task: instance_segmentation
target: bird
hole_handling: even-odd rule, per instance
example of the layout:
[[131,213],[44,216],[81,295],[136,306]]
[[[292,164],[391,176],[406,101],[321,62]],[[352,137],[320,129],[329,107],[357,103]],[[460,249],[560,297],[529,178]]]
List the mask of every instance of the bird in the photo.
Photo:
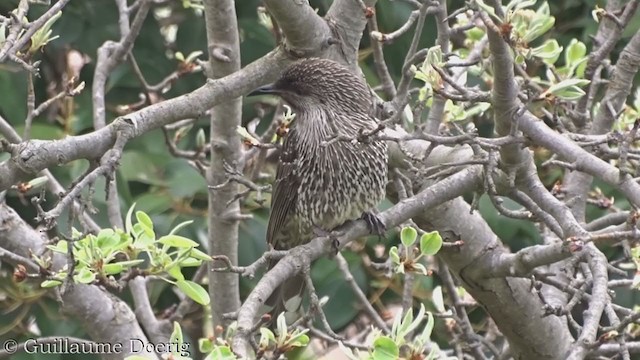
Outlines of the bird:
[[[372,96],[364,80],[346,67],[332,60],[317,58],[308,58],[295,62],[285,69],[274,83],[256,89],[251,95],[270,94],[279,96],[295,112],[295,118],[284,136],[272,191],[272,198],[266,240],[275,250],[287,250],[309,242],[319,233],[328,234],[337,227],[353,220],[365,219],[371,233],[384,234],[384,225],[375,214],[375,208],[384,198],[388,175],[387,164],[387,144],[374,136],[361,136],[378,130],[378,121],[372,114]],[[273,307],[272,316],[285,312],[287,319],[295,319],[301,306],[305,283],[302,274],[288,279],[265,303]],[[275,261],[269,264],[269,268],[275,266]]]

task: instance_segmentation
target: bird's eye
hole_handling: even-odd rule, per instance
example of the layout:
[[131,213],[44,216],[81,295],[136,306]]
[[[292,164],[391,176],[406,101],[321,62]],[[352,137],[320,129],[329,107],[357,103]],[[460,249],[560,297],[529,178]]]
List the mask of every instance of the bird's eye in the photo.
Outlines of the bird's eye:
[[302,96],[308,96],[311,94],[311,90],[306,84],[298,83],[293,88],[296,93]]

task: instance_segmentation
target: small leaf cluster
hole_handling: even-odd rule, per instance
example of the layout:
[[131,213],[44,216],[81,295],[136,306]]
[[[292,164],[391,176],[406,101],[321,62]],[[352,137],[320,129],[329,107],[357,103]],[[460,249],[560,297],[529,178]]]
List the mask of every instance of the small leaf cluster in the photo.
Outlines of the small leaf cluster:
[[199,11],[204,11],[204,4],[203,0],[182,0],[182,6],[186,9],[190,8]]
[[[400,236],[404,251],[400,251],[395,245],[390,249],[389,254],[393,264],[395,273],[405,273],[406,271],[417,272],[428,276],[428,272],[425,266],[419,262],[422,257],[435,255],[442,248],[442,239],[439,233],[435,231],[423,234],[419,240],[418,249],[414,246],[418,238],[417,230],[412,227],[404,227],[401,231]],[[417,256],[414,254],[415,250],[420,250]]]
[[306,347],[309,343],[310,339],[307,333],[310,329],[295,329],[291,330],[287,328],[286,320],[283,312],[277,318],[277,330],[276,328],[277,336],[269,329],[265,327],[260,327],[260,335],[258,357],[259,357],[266,353],[284,354],[296,348]]
[[[175,285],[189,297],[199,304],[208,305],[210,300],[208,293],[201,285],[184,278],[181,268],[201,266],[202,262],[211,260],[210,256],[198,249],[199,244],[193,240],[177,235],[178,231],[192,222],[185,222],[178,225],[167,235],[157,238],[151,218],[144,211],[136,211],[135,216],[137,221],[134,225],[132,220],[134,206],[127,213],[125,230],[115,229],[103,229],[96,235],[91,234],[83,235],[74,229],[72,236],[72,254],[75,261],[72,277],[75,283],[89,284],[99,281],[106,283],[115,282],[114,276],[122,274],[126,271],[133,270],[146,275],[157,275],[164,280]],[[62,270],[56,273],[49,279],[42,282],[41,287],[53,287],[61,285],[70,270],[65,266]],[[69,241],[61,240],[54,245],[48,245],[49,250],[69,256]],[[49,268],[43,258],[35,258],[44,269]]]
[[[532,81],[546,88],[538,98],[552,101],[556,99],[567,101],[572,101],[580,98],[586,93],[581,89],[590,82],[583,79],[587,60],[586,53],[586,45],[574,38],[564,50],[554,38],[547,39],[540,45],[531,47],[530,44],[549,31],[555,23],[555,18],[551,16],[548,3],[543,1],[536,10],[528,9],[538,1],[530,0],[513,0],[503,7],[504,19],[496,15],[493,7],[486,4],[481,0],[475,0],[478,10],[488,14],[496,24],[501,34],[510,44],[515,63],[526,67],[526,60],[538,60],[546,66],[546,80],[539,77],[532,77]],[[478,27],[466,31],[465,47],[471,48],[485,36],[485,30]],[[485,71],[481,66],[473,66],[469,71],[473,74],[480,75],[488,84],[493,81],[490,74]],[[456,17],[457,25],[462,26],[471,22],[470,14],[463,13]],[[564,66],[555,66],[564,51]],[[457,50],[461,56],[468,53],[467,49]]]
[[[634,98],[633,102],[629,105],[625,105],[622,110],[622,114],[620,115],[615,123],[615,129],[619,131],[628,131],[639,121],[640,117],[640,87],[635,90]],[[595,108],[593,113],[596,113]]]
[[57,39],[60,36],[51,36],[52,32],[51,28],[56,21],[62,16],[62,12],[58,10],[58,12],[45,22],[43,26],[35,32],[31,39],[31,43],[28,51],[32,54],[36,52],[53,40]]
[[[284,312],[277,318],[277,335],[269,329],[265,327],[260,327],[260,338],[258,344],[258,352],[255,358],[263,358],[265,354],[284,354],[296,348],[306,347],[310,340],[307,334],[308,329],[301,330],[297,329],[290,331],[287,327]],[[235,360],[239,358],[232,351],[229,340],[235,336],[237,323],[235,322],[228,327],[224,337],[210,338],[201,338],[198,342],[198,347],[200,352],[207,355],[204,360]],[[182,342],[181,333],[179,338],[172,335],[172,341]],[[174,335],[179,326],[176,322],[174,325]],[[180,357],[175,357],[175,359],[190,360],[190,358]]]
[[513,0],[506,5],[502,9],[505,14],[504,19],[496,15],[494,8],[486,4],[481,0],[476,0],[475,2],[481,10],[489,14],[492,19],[500,28],[505,39],[519,47],[526,48],[530,42],[534,41],[552,28],[555,23],[555,18],[550,15],[549,5],[545,0],[536,11],[526,9],[536,4],[537,0]]
[[[428,108],[432,107],[433,92],[443,88],[444,82],[441,76],[435,68],[442,68],[445,64],[441,47],[438,45],[428,49],[426,58],[420,68],[412,66],[411,70],[414,74],[414,78],[425,83],[419,90],[418,100]],[[468,107],[456,104],[452,100],[447,100],[445,104],[445,109],[443,122],[460,121],[469,119],[473,116],[482,114],[491,107],[489,103],[479,102]],[[462,86],[466,86],[467,77],[465,72],[459,78],[457,82]],[[411,118],[412,114],[409,107],[406,107],[407,112],[406,117]]]
[[[26,49],[29,54],[34,54],[50,42],[58,38],[60,36],[52,36],[52,31],[51,29],[54,23],[62,16],[62,12],[60,11],[49,18],[33,35],[30,40],[29,45]],[[0,47],[2,47],[6,41],[7,22],[3,22],[0,26]],[[25,30],[21,30],[20,36],[24,35]],[[29,23],[28,19],[24,18],[24,23]],[[14,10],[12,14],[16,15],[16,10]]]
[[178,69],[181,74],[193,72],[192,71],[197,68],[198,64],[197,59],[204,53],[201,51],[196,51],[189,53],[186,57],[183,53],[179,51],[175,53],[175,59],[179,61]]
[[[185,342],[183,334],[180,326],[177,322],[173,322],[174,327],[169,339],[170,349],[171,351],[163,355],[163,359],[180,360],[192,360],[192,357],[184,355],[189,352],[188,350],[190,344]],[[124,360],[147,360],[147,358],[143,356],[137,355],[133,355],[131,356],[127,356]]]
[[224,337],[211,338],[201,338],[198,342],[198,346],[200,353],[207,354],[204,360],[233,360],[238,359],[231,349],[230,340],[235,335],[238,323],[234,322],[227,327]]
[[[413,310],[409,310],[406,314],[399,313],[395,318],[390,335],[382,335],[378,329],[372,339],[373,344],[372,349],[368,354],[362,354],[357,349],[355,353],[340,342],[339,344],[343,352],[352,360],[378,360],[415,359],[423,359],[430,360],[435,359],[439,349],[436,343],[431,342],[430,338],[434,327],[434,317],[430,312],[426,312],[424,305],[421,304],[420,309],[414,319]],[[426,323],[417,335],[411,339],[410,338],[415,331],[419,329],[425,319],[426,316]],[[425,350],[430,348],[429,353],[425,356]]]
[[640,289],[640,245],[637,245],[632,248],[630,252],[632,263],[622,264],[626,268],[635,270],[635,272],[632,283],[631,288]]

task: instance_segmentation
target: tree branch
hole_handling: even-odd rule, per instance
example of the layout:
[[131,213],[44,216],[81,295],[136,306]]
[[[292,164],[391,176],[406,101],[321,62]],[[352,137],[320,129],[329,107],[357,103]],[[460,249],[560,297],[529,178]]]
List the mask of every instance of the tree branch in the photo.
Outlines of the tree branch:
[[[211,162],[206,172],[207,182],[209,186],[208,207],[208,247],[210,255],[225,255],[232,263],[237,263],[239,218],[232,215],[241,213],[237,197],[238,187],[237,182],[228,182],[220,188],[214,186],[225,183],[228,176],[225,170],[225,163],[242,169],[242,151],[240,138],[237,131],[242,119],[242,98],[236,97],[212,108],[210,122]],[[240,59],[239,34],[234,2],[230,0],[205,0],[205,15],[211,77],[217,79],[234,73],[240,70]],[[213,326],[224,325],[223,314],[237,311],[240,306],[239,279],[237,274],[209,271],[209,292],[211,299]],[[216,267],[220,262],[209,262],[209,269]]]

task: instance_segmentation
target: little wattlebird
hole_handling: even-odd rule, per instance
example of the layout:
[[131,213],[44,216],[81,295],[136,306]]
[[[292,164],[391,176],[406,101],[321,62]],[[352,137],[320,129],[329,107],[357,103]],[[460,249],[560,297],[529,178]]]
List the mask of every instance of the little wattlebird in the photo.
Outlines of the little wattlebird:
[[[351,220],[364,219],[372,233],[384,235],[384,226],[372,211],[384,197],[387,178],[387,147],[384,141],[361,136],[378,127],[376,120],[371,114],[372,105],[370,92],[362,79],[343,66],[331,60],[312,58],[295,62],[285,70],[275,83],[262,87],[249,95],[272,94],[280,96],[295,111],[295,118],[284,138],[273,187],[271,209],[267,232],[267,242],[276,250],[287,250],[310,241],[319,233],[326,233]],[[304,277],[298,275],[286,280],[265,303],[273,307],[272,316],[277,316],[284,311],[288,322],[294,320],[300,307],[304,288]],[[274,261],[269,267],[276,266]]]

